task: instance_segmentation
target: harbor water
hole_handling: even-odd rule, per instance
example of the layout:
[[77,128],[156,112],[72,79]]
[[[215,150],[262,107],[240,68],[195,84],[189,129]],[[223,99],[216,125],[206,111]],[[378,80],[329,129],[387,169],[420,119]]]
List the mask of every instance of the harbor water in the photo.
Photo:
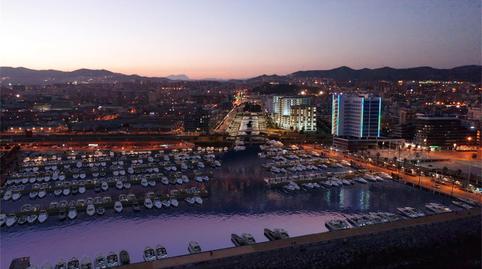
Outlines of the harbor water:
[[[256,147],[240,152],[227,152],[221,157],[222,167],[214,170],[213,178],[207,186],[209,195],[201,206],[190,206],[182,202],[178,208],[144,209],[140,212],[133,212],[130,208],[119,214],[109,209],[104,216],[88,217],[83,213],[73,220],[58,221],[54,216],[42,224],[30,225],[18,225],[8,228],[2,227],[0,237],[1,268],[7,268],[13,258],[29,256],[33,265],[40,266],[47,262],[53,265],[60,259],[67,260],[73,257],[81,258],[88,255],[92,260],[99,254],[107,255],[111,251],[118,252],[124,249],[130,253],[132,263],[142,261],[143,251],[146,246],[154,247],[159,244],[165,246],[169,256],[186,255],[189,241],[196,240],[204,251],[234,246],[230,241],[231,233],[251,233],[258,242],[267,241],[263,234],[263,228],[283,228],[292,236],[302,235],[327,231],[324,223],[329,220],[359,213],[382,211],[396,213],[396,208],[407,206],[423,209],[426,203],[435,202],[450,206],[451,202],[450,198],[391,181],[353,185],[313,191],[301,191],[295,194],[286,194],[276,189],[266,187],[263,178],[270,175],[261,165],[263,160],[258,158]],[[159,184],[154,188],[169,188]]]

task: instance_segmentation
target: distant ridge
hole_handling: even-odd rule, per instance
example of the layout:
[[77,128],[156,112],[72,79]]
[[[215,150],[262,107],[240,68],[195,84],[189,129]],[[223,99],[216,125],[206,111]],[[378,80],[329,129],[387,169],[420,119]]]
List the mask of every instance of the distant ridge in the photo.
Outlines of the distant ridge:
[[453,80],[480,83],[482,75],[482,66],[478,65],[469,65],[446,69],[438,69],[430,67],[419,67],[398,69],[389,67],[385,67],[374,69],[370,69],[366,68],[357,70],[344,66],[329,70],[319,70],[297,71],[287,76],[291,77],[299,78],[308,77],[321,77],[347,81],[352,80],[370,81],[375,80],[388,80],[392,81],[399,80],[438,80],[449,81]]

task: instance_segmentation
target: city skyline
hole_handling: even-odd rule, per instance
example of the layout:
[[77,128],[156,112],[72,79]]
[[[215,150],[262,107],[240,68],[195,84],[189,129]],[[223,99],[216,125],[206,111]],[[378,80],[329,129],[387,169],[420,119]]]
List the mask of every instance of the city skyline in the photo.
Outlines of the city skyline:
[[286,74],[300,70],[325,69],[347,66],[355,69],[384,67],[405,68],[419,66],[430,66],[438,68],[450,68],[463,65],[481,64],[480,1],[406,1],[402,3],[379,1],[366,1],[362,3],[347,1],[340,3],[332,1],[306,1],[302,3],[287,1],[281,4],[271,1],[235,3],[231,2],[211,1],[200,3],[187,1],[179,2],[159,2],[143,1],[135,3],[120,1],[104,1],[95,5],[90,0],[66,4],[58,1],[11,1],[1,0],[2,18],[1,34],[9,40],[0,44],[0,54],[3,66],[22,66],[34,69],[54,69],[68,71],[81,68],[106,69],[116,72],[149,76],[166,76],[174,74],[185,74],[193,79],[214,78],[245,78],[263,74]]

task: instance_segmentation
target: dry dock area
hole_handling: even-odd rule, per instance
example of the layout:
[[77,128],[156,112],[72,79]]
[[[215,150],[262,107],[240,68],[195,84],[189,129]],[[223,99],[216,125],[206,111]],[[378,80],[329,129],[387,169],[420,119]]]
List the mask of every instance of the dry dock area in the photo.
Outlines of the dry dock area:
[[[360,228],[308,235],[270,242],[264,242],[249,246],[223,249],[191,255],[179,256],[153,262],[132,264],[121,268],[127,269],[170,268],[308,268],[314,266],[318,268],[340,268],[353,266],[357,264],[361,268],[377,268],[377,263],[382,261],[386,264],[389,257],[393,264],[401,263],[418,265],[420,257],[424,257],[425,262],[449,255],[463,255],[464,259],[456,258],[457,262],[463,262],[480,267],[480,260],[481,212],[479,208],[469,210],[429,216],[416,219],[408,219],[390,223],[373,225]],[[410,268],[393,266],[393,268]],[[473,268],[469,266],[460,268]]]

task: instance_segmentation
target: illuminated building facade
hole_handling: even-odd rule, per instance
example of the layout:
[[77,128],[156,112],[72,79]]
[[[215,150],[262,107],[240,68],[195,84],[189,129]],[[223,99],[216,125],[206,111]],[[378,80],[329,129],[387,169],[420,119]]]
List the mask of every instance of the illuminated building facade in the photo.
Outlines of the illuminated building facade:
[[311,98],[308,96],[273,96],[273,108],[272,119],[280,128],[299,131],[316,131],[316,107],[311,104]]

